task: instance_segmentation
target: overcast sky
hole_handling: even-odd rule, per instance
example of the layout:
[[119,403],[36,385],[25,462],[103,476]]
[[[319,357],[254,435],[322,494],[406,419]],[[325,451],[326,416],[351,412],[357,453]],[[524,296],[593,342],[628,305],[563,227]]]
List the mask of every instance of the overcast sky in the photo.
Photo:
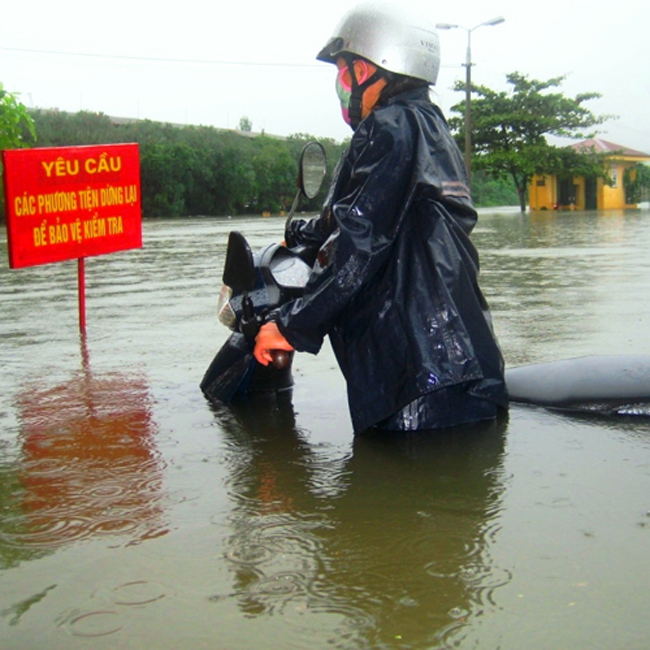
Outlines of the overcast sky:
[[[348,126],[342,121],[335,92],[333,67],[313,59],[351,3],[338,0],[316,3],[293,0],[243,0],[236,2],[187,0],[175,3],[153,3],[142,0],[118,0],[92,5],[80,0],[33,0],[28,3],[4,2],[0,24],[0,81],[29,107],[95,111],[116,116],[236,128],[242,115],[250,118],[254,130],[283,135],[301,132],[340,140],[352,134]],[[620,118],[604,124],[602,138],[650,153],[650,66],[648,62],[648,35],[650,31],[650,1],[630,0],[620,4],[602,1],[552,0],[537,4],[513,0],[470,0],[444,3],[419,0],[403,0],[402,4],[430,17],[433,22],[456,23],[468,29],[501,15],[506,22],[493,27],[483,26],[472,32],[473,81],[500,90],[506,88],[505,75],[516,70],[540,80],[566,74],[561,91],[570,96],[584,92],[599,92],[604,97],[586,104],[596,114],[616,114]],[[442,66],[434,97],[445,113],[463,96],[450,90],[457,78],[463,80],[467,30],[440,31]]]

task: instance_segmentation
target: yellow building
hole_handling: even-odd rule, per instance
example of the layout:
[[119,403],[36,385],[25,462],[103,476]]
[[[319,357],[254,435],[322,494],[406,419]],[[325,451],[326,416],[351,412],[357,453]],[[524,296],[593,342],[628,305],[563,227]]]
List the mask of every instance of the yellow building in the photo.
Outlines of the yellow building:
[[638,163],[650,161],[650,155],[597,138],[570,145],[579,151],[594,151],[598,153],[612,153],[611,157],[606,157],[610,167],[609,173],[611,184],[606,184],[602,178],[575,177],[570,179],[559,179],[554,175],[534,175],[529,188],[529,202],[531,210],[550,210],[554,209],[567,210],[601,210],[637,207],[634,203],[629,203],[624,182],[626,171]]

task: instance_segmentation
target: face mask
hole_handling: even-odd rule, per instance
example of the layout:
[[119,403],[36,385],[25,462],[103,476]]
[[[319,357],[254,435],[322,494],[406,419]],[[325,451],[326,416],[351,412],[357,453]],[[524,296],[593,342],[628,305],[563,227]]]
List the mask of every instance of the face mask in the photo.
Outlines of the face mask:
[[351,97],[351,89],[345,87],[341,80],[340,80],[342,69],[337,76],[336,85],[336,91],[340,101],[343,120],[350,125],[349,108]]
[[[362,107],[361,112],[361,119],[367,116],[375,105],[381,91],[387,82],[382,77],[364,89],[363,85],[377,73],[377,67],[363,59],[355,59],[353,64],[357,87],[357,91],[361,96]],[[352,124],[352,118],[350,110],[354,86],[350,69],[345,60],[341,58],[337,62],[338,72],[336,82],[336,89],[341,105],[343,120],[355,128],[357,124]]]
[[[342,58],[337,61],[338,72],[336,82],[336,89],[341,105],[341,109],[343,118],[346,123],[350,124],[350,118],[349,111],[352,94],[353,84],[350,70],[347,63]],[[366,61],[358,59],[354,61],[354,73],[359,86],[368,79],[374,72],[377,69]]]

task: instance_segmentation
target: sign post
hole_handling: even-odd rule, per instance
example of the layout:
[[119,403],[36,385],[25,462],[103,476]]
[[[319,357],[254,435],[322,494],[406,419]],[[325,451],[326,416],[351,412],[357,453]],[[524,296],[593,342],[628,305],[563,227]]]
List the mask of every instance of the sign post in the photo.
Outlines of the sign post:
[[86,326],[85,303],[85,257],[142,247],[139,149],[137,144],[112,144],[93,146],[40,148],[2,151],[4,178],[9,258],[9,264],[12,269],[73,259],[78,259],[79,324],[82,334]]
[[78,260],[78,292],[79,314],[79,326],[81,334],[85,334],[86,328],[86,318],[85,295],[85,258],[81,257]]

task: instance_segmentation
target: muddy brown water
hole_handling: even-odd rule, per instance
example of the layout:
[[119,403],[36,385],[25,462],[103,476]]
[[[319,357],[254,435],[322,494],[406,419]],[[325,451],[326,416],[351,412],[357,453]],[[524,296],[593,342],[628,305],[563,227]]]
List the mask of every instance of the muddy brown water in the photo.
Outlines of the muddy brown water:
[[[86,260],[88,328],[84,342],[77,330],[76,263],[70,262],[18,270],[0,269],[0,636],[2,648],[238,649],[287,648],[646,648],[650,642],[650,420],[638,418],[575,417],[514,405],[505,421],[493,427],[420,439],[353,440],[343,384],[328,344],[318,357],[297,356],[294,391],[280,398],[261,399],[238,408],[211,408],[198,389],[199,380],[227,333],[216,321],[215,311],[227,232],[239,228],[257,246],[281,238],[281,218],[220,219],[144,222],[144,249]],[[650,212],[520,214],[508,210],[484,211],[474,236],[481,255],[483,285],[507,362],[511,365],[586,355],[650,353]],[[6,261],[5,231],[0,254]]]

